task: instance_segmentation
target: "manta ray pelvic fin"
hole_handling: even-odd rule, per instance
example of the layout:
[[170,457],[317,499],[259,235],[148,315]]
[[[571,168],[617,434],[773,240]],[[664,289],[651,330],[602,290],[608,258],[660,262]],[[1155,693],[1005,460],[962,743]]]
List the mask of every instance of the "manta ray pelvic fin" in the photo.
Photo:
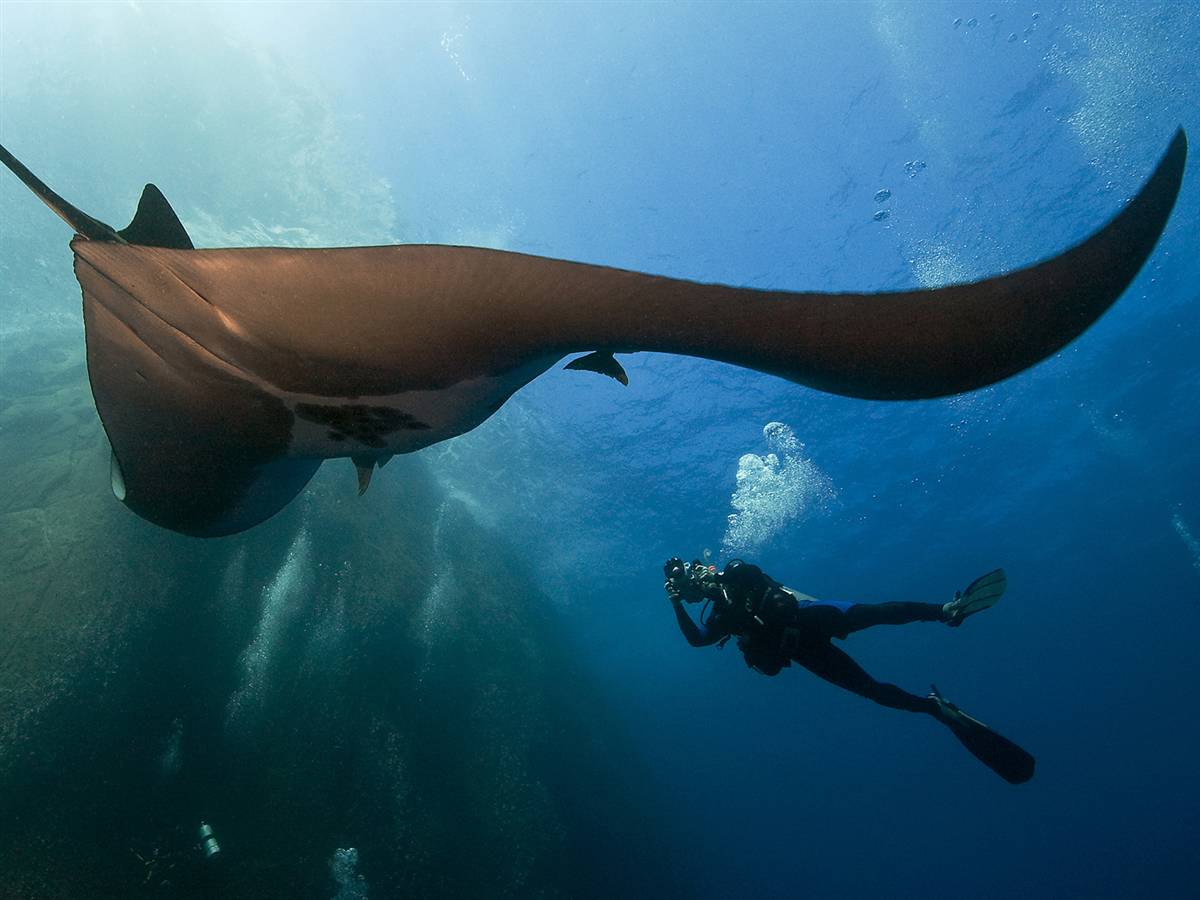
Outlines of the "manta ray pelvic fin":
[[628,377],[622,366],[615,358],[612,352],[606,351],[595,351],[585,356],[577,358],[566,364],[563,368],[567,370],[582,370],[595,372],[613,378],[625,386],[629,384]]

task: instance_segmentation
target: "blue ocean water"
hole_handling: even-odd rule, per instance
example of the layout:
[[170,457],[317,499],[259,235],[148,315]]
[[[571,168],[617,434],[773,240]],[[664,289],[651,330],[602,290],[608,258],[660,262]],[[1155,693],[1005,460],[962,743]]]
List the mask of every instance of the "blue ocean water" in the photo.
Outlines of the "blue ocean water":
[[[943,401],[886,404],[834,397],[717,363],[653,354],[625,357],[629,388],[587,373],[550,371],[474,432],[418,454],[436,485],[508,544],[559,626],[545,640],[587,674],[589,707],[645,774],[639,804],[623,807],[600,792],[568,829],[580,859],[616,870],[625,894],[710,897],[1123,897],[1185,894],[1200,823],[1192,691],[1194,629],[1200,626],[1200,390],[1196,162],[1190,162],[1177,210],[1150,263],[1116,306],[1063,353],[997,386]],[[762,288],[861,291],[943,284],[1016,268],[1067,247],[1107,220],[1138,187],[1179,125],[1200,136],[1200,8],[1194,3],[880,3],[303,5],[5,4],[0,7],[0,140],[72,202],[108,221],[125,221],[145,180],[162,186],[199,245],[466,243]],[[661,587],[662,560],[703,553],[751,558],[780,580],[819,597],[945,601],[977,575],[1002,565],[1010,578],[1005,602],[956,631],[918,625],[856,634],[845,646],[873,675],[919,693],[930,684],[1037,755],[1035,780],[1013,788],[986,771],[934,722],[873,706],[795,669],[768,680],[747,668],[734,648],[693,650],[680,638]],[[34,335],[78,326],[78,299],[63,227],[8,177],[0,180],[1,346],[11,355]],[[280,573],[319,566],[335,537],[321,528],[329,491],[303,508],[308,537],[279,544],[277,566],[214,586],[255,626],[226,695],[246,698],[288,638]],[[332,872],[326,896],[400,896],[377,881],[363,834],[318,852]],[[505,895],[583,896],[592,889],[533,874]],[[417,592],[381,557],[397,605],[430,604],[440,580]],[[642,830],[650,814],[657,834],[653,860],[613,837]],[[524,773],[525,793],[569,779],[548,760]],[[162,565],[183,568],[198,550],[190,542],[162,549]],[[494,572],[457,571],[462,594]],[[450,700],[424,712],[431,723],[457,715]],[[465,845],[446,856],[466,866],[481,849]],[[397,504],[397,520],[435,517]],[[22,374],[8,361],[0,376],[14,385]],[[434,547],[459,543],[453,523]]]

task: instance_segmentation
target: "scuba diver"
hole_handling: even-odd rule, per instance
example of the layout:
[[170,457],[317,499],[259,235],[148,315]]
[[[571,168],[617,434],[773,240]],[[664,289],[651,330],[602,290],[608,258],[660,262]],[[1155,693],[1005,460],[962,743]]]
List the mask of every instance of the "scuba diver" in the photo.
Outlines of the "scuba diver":
[[[1019,785],[1032,777],[1036,760],[1030,754],[943,698],[934,686],[926,697],[909,693],[892,684],[877,682],[832,641],[873,626],[938,621],[957,628],[969,617],[996,604],[1006,589],[1006,576],[1001,568],[980,577],[947,603],[891,602],[878,604],[820,600],[779,584],[755,565],[734,558],[721,571],[697,559],[689,564],[675,557],[665,563],[666,589],[683,635],[691,646],[723,645],[733,636],[749,667],[771,677],[794,662],[831,683],[890,708],[928,714],[947,726],[969,751],[1008,782]],[[684,607],[684,602],[703,604],[697,625]]]

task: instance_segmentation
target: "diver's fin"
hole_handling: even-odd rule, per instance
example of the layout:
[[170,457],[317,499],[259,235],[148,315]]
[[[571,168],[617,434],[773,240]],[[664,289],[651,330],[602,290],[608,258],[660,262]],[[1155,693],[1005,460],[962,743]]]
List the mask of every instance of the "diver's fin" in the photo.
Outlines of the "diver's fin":
[[375,463],[375,459],[371,457],[355,456],[351,458],[355,466],[357,475],[358,485],[358,495],[361,496],[365,493],[369,485],[374,469]]
[[997,569],[974,580],[964,591],[957,593],[955,599],[945,605],[946,623],[952,627],[958,627],[969,616],[989,608],[997,603],[1006,590],[1007,580],[1003,569]]
[[574,370],[586,370],[609,376],[628,387],[628,377],[623,368],[610,351],[596,351],[585,356],[573,360],[565,365],[563,369]]
[[134,217],[129,226],[117,233],[130,244],[178,249],[194,249],[194,245],[176,214],[160,190],[153,184],[147,184],[143,191]]
[[931,686],[930,698],[938,704],[938,719],[946,724],[968,751],[1010,784],[1019,784],[1029,781],[1034,774],[1035,758],[1021,747],[972,717],[942,697],[935,686]]
[[110,226],[84,213],[63,199],[48,187],[8,151],[0,145],[0,160],[54,212],[68,224],[78,234],[88,239],[107,242],[125,243],[124,239]]

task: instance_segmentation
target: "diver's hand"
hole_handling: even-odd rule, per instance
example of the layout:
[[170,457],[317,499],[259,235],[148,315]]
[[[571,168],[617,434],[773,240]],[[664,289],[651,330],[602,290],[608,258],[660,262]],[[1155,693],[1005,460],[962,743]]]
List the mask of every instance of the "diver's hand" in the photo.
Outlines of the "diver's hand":
[[680,584],[686,577],[684,564],[680,558],[674,557],[665,561],[663,570],[666,577],[664,587],[670,600],[674,604],[682,601]]
[[673,580],[668,579],[663,586],[671,603],[676,604],[682,602],[682,597],[679,589]]

